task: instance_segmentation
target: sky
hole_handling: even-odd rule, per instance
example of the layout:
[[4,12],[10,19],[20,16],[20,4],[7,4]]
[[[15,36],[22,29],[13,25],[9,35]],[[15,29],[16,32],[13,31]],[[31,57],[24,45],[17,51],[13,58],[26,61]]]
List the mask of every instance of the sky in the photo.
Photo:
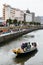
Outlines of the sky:
[[43,16],[43,0],[0,0],[0,17],[3,16],[3,4],[7,4],[14,8],[18,8],[22,10],[26,10],[29,9],[31,11],[29,12],[34,12],[36,16]]

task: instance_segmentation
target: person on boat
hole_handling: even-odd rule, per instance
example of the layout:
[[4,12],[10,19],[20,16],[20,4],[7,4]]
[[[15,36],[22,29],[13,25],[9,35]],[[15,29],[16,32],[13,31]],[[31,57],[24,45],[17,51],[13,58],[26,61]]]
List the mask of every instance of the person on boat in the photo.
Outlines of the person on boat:
[[27,47],[27,43],[25,43],[25,47]]
[[33,44],[32,42],[32,46],[36,47],[37,45],[35,41]]
[[27,46],[27,43],[22,43],[21,48],[22,50],[23,48],[23,52],[25,47],[26,50]]
[[29,43],[25,43],[26,45],[24,49],[24,51],[26,51],[30,50],[31,46],[30,41]]
[[31,48],[31,50],[34,46],[34,43],[32,41]]
[[29,43],[25,43],[25,47],[30,48],[31,47],[30,42]]
[[27,46],[28,49],[32,47],[31,46],[30,41]]
[[35,41],[34,44],[35,48],[37,45]]
[[31,48],[30,42],[28,43],[23,43],[21,46],[21,48],[24,50],[22,51],[26,51],[26,50]]
[[24,43],[22,43],[21,48],[24,49]]

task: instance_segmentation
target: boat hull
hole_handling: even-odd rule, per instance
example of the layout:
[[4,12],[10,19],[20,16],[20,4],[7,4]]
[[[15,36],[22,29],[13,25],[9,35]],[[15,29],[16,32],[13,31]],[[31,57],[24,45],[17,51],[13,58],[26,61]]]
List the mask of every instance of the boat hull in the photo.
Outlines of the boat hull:
[[37,48],[34,48],[36,49],[26,52],[22,53],[18,53],[17,56],[22,56],[20,57],[25,56],[28,54],[31,54],[35,52],[36,50],[37,52]]

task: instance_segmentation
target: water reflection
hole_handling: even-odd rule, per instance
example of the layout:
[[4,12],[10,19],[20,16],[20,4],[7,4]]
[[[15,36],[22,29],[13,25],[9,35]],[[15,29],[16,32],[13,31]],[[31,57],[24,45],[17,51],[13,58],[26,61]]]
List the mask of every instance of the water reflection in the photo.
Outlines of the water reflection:
[[13,61],[17,64],[21,63],[19,64],[24,65],[26,64],[24,63],[32,57],[36,55],[35,54],[39,51],[37,50],[36,50],[32,53],[28,54],[24,56],[15,56],[17,57],[13,58]]

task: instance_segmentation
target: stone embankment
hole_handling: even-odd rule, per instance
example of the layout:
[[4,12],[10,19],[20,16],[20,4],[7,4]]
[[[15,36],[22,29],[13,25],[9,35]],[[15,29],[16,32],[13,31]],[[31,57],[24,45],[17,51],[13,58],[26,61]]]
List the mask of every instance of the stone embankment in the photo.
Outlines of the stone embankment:
[[43,29],[43,27],[34,27],[36,28],[32,27],[34,28],[23,29],[18,31],[12,32],[7,33],[3,34],[0,35],[0,43],[6,41],[7,41],[11,39],[16,38],[28,33],[39,29]]

